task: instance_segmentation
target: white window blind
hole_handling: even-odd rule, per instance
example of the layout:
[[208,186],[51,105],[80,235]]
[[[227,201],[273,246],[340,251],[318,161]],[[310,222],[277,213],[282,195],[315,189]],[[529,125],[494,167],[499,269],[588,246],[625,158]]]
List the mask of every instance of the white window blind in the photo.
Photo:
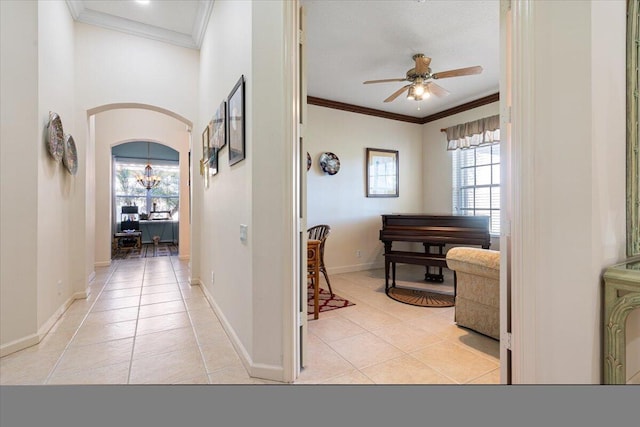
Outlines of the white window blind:
[[500,148],[499,143],[495,142],[490,145],[484,145],[474,148],[458,149],[453,152],[453,201],[453,211],[455,215],[490,216],[490,233],[496,235],[500,234]]

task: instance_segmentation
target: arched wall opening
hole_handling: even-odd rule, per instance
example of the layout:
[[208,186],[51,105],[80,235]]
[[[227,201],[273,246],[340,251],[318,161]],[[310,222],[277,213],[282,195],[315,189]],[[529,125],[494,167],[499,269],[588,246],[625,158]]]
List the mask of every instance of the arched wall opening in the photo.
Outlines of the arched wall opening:
[[161,144],[177,151],[179,159],[180,178],[179,205],[178,213],[180,220],[178,225],[179,259],[189,259],[191,252],[191,197],[190,190],[191,174],[190,170],[191,132],[192,123],[183,117],[160,107],[144,104],[123,103],[102,106],[87,111],[89,122],[89,146],[93,148],[88,151],[88,164],[92,164],[88,171],[88,177],[87,205],[94,207],[93,215],[87,215],[87,227],[90,231],[93,222],[93,242],[95,254],[95,266],[110,266],[113,231],[113,213],[112,188],[113,178],[111,149],[115,146],[134,141],[147,141]]

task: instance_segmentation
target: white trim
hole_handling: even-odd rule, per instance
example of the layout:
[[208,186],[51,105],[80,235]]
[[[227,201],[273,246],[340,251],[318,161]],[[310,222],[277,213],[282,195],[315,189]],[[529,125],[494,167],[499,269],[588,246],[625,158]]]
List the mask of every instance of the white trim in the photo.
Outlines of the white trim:
[[511,170],[519,172],[512,174],[511,191],[512,198],[511,261],[512,345],[512,384],[536,383],[536,292],[538,277],[537,264],[537,248],[539,244],[536,232],[536,219],[533,214],[536,210],[534,181],[535,173],[535,108],[536,92],[535,88],[534,31],[533,19],[535,4],[534,0],[522,0],[512,4],[512,35],[511,39],[512,73],[511,95],[512,101],[511,109],[512,113],[511,133],[512,139],[510,165]]
[[76,20],[76,21],[117,31],[154,40],[168,43],[183,47],[194,49],[200,49],[191,35],[186,34],[150,25],[120,17],[99,12],[89,9],[83,8]]
[[86,299],[87,295],[86,291],[73,293],[48,319],[47,319],[41,327],[39,327],[37,333],[31,334],[3,345],[0,348],[0,357],[2,357],[35,345],[39,343],[44,339],[51,329],[76,299]]
[[82,0],[66,0],[66,3],[72,16],[74,20],[78,20],[78,18],[84,10],[84,4]]
[[377,261],[377,262],[349,265],[337,267],[327,267],[327,274],[337,274],[362,271],[385,268],[383,261]]
[[196,279],[191,282],[192,285],[199,285],[211,307],[220,321],[234,348],[245,368],[251,377],[261,378],[276,381],[282,381],[284,372],[283,368],[279,366],[261,364],[257,364],[253,362],[249,353],[243,344],[228,320],[206,287],[202,285],[202,280]]
[[511,116],[510,112],[511,104],[510,90],[512,53],[508,50],[511,33],[511,0],[501,0],[500,29],[500,87],[501,91],[500,96],[501,132],[502,139],[500,156],[502,160],[501,171],[501,212],[500,255],[499,319],[500,329],[500,384],[511,384],[511,365],[509,361],[512,337],[510,325],[511,307],[510,297],[511,271],[510,267],[511,257],[511,212],[512,188],[511,181],[512,177],[511,160]]
[[95,262],[94,264],[94,268],[104,267],[108,267],[111,265],[111,261],[109,260],[110,261],[105,261]]
[[37,334],[31,334],[25,337],[21,338],[0,346],[0,358],[16,352],[32,346],[38,344],[40,341],[39,335]]
[[185,254],[187,255],[179,255],[178,258],[180,261],[189,261],[190,259],[190,254]]
[[301,226],[300,215],[300,180],[299,129],[299,116],[298,105],[299,95],[298,23],[299,5],[297,0],[283,2],[283,26],[285,30],[283,35],[284,77],[284,88],[284,138],[287,142],[286,151],[286,162],[291,166],[284,182],[289,192],[285,209],[289,233],[286,243],[290,250],[290,267],[284,270],[285,279],[282,285],[283,300],[282,339],[282,367],[277,367],[280,372],[264,365],[256,366],[251,370],[254,375],[268,379],[279,374],[279,381],[291,383],[297,378],[299,370],[299,342],[300,338],[298,322],[300,291],[304,274],[306,278],[306,265],[302,266],[303,253],[300,241]]
[[200,48],[205,34],[206,30],[213,8],[215,0],[207,1],[209,0],[199,0],[198,8],[192,32],[192,36],[195,43],[198,48]]

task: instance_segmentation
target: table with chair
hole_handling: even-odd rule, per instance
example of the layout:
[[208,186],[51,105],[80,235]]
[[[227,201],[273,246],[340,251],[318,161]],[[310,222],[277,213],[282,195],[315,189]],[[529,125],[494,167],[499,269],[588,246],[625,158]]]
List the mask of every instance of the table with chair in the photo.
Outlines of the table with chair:
[[142,244],[142,233],[140,229],[139,209],[138,206],[122,206],[121,211],[120,231],[115,233],[114,234],[112,244],[112,254],[114,254],[122,247],[135,247],[141,250]]
[[319,315],[319,280],[321,271],[325,278],[331,295],[334,296],[324,262],[324,249],[327,238],[330,232],[330,226],[322,224],[314,226],[308,229],[307,254],[307,258],[308,272],[307,277],[314,286],[314,319],[318,319]]

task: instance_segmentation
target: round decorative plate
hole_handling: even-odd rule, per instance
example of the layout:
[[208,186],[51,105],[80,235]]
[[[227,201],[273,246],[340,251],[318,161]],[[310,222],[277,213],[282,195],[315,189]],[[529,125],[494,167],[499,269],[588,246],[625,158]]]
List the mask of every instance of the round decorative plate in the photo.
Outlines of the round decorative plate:
[[61,120],[58,114],[50,111],[50,117],[47,129],[47,146],[49,154],[53,157],[56,162],[58,162],[62,159],[64,151],[64,134]]
[[340,162],[337,156],[333,153],[329,152],[324,152],[320,157],[320,165],[323,171],[330,175],[334,175],[339,172],[340,166]]
[[312,160],[310,155],[307,151],[307,171],[309,170],[312,164]]
[[69,133],[64,136],[64,150],[63,163],[66,168],[72,175],[76,175],[78,167],[78,162],[77,151],[75,143],[73,138]]

